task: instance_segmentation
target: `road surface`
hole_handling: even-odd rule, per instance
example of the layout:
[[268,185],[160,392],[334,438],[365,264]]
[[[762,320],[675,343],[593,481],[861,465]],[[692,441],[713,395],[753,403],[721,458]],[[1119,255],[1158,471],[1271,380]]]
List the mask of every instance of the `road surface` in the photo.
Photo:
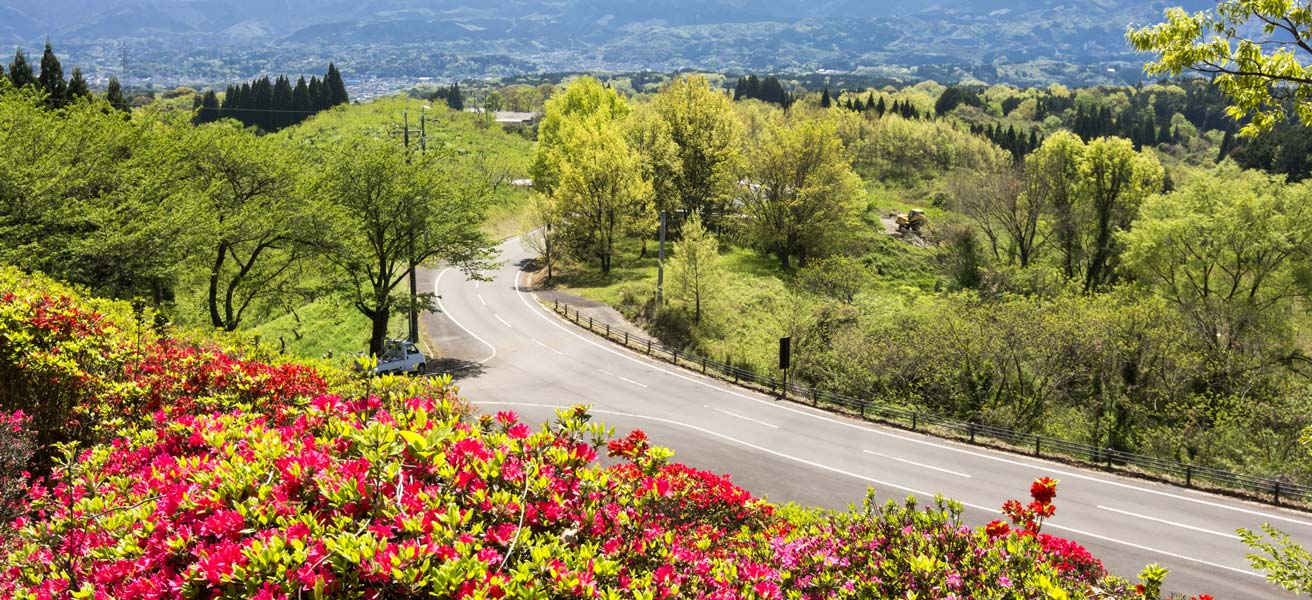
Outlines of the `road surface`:
[[733,481],[761,498],[841,509],[860,504],[870,486],[881,500],[915,495],[925,503],[937,492],[964,503],[966,520],[976,526],[1000,517],[999,506],[1010,497],[1028,501],[1029,482],[1042,475],[1060,479],[1056,515],[1043,530],[1082,543],[1114,573],[1132,579],[1144,565],[1157,562],[1171,569],[1166,588],[1177,593],[1209,593],[1218,598],[1292,598],[1249,568],[1236,530],[1272,523],[1305,545],[1312,545],[1312,515],[987,449],[865,423],[761,395],[634,354],[557,318],[526,289],[528,252],[513,239],[501,246],[503,267],[483,275],[491,281],[470,281],[456,269],[439,269],[422,273],[423,288],[437,291],[441,313],[424,315],[429,341],[447,359],[441,367],[455,371],[463,395],[488,412],[514,410],[533,423],[549,421],[556,407],[590,403],[597,419],[615,427],[619,435],[639,427],[649,433],[654,443],[674,449],[679,462],[720,473],[731,473]]

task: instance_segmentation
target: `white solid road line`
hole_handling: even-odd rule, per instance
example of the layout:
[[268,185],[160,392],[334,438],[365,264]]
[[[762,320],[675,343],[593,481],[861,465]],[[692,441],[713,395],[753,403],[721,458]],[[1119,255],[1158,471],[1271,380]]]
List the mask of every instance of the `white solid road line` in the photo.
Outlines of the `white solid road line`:
[[534,343],[558,355],[564,356],[564,353],[536,339],[531,339]]
[[494,314],[494,317],[498,320],[504,325],[509,328],[513,328],[509,322],[508,322],[499,315]]
[[[862,431],[905,441],[929,446],[1035,470],[1048,474],[1081,479],[1174,499],[1304,526],[1312,527],[1312,522],[1280,515],[1273,512],[1263,512],[1162,491],[1072,472],[1059,470],[1049,465],[1039,465],[973,451],[967,449],[879,430],[788,406],[778,402],[764,400],[676,372],[664,368],[630,353],[616,350],[609,343],[605,344],[592,340],[561,324],[559,320],[545,314],[545,309],[535,310],[525,297],[534,293],[519,294],[521,300],[529,310],[553,326],[587,343],[650,369],[674,376],[699,385],[767,406]],[[516,287],[519,288],[519,272],[516,276]]]
[[643,388],[648,388],[649,386],[645,384],[627,378],[606,370],[600,369],[596,369],[600,372],[609,376],[616,378],[634,385],[639,386]]
[[483,306],[487,306],[487,302],[481,294],[476,294],[478,299]]
[[[588,412],[601,415],[605,414],[654,421],[690,429],[768,454],[817,468],[882,486],[899,490],[916,495],[921,498],[933,498],[934,494],[912,488],[883,481],[834,467],[787,454],[722,434],[699,426],[663,418],[606,410],[592,409]],[[1216,563],[1080,530],[1045,522],[1043,527],[1062,530],[1096,539],[1199,564],[1264,579],[1265,575],[1242,569]],[[483,402],[475,404],[490,406],[518,406],[567,410],[568,406],[528,403],[499,402]],[[961,505],[978,510],[996,514],[999,510],[957,500]]]
[[1097,504],[1097,508],[1122,515],[1155,522],[1181,528],[1235,540],[1242,540],[1239,536],[1234,534],[1212,530],[1175,522],[1159,518],[1139,514]]
[[868,450],[863,450],[864,453],[881,457],[904,463],[909,465],[932,470],[965,478],[971,478],[972,476],[968,474],[916,462],[897,457]]
[[706,405],[704,407],[727,415],[775,429],[779,429],[779,426],[741,415],[732,412]]
[[[965,454],[986,460],[1006,463],[1010,465],[1021,466],[1040,471],[1045,474],[1056,475],[1115,486],[1129,490],[1139,491],[1176,500],[1237,512],[1292,524],[1312,527],[1312,522],[1280,515],[1276,513],[1256,511],[1246,508],[1235,507],[1235,505],[1223,504],[1197,498],[1193,498],[1159,490],[1122,483],[1078,473],[1054,469],[1054,466],[1011,460],[1000,456],[994,456],[927,440],[922,440],[872,428],[842,420],[834,419],[824,415],[818,415],[813,412],[801,410],[773,400],[764,400],[721,387],[712,383],[661,368],[629,353],[617,351],[608,344],[601,344],[563,326],[559,323],[559,319],[552,319],[541,311],[535,310],[525,298],[525,294],[520,294],[520,301],[542,319],[563,331],[605,351],[662,373],[668,374],[726,394],[749,400],[767,406],[821,420],[881,436],[892,437],[892,439],[907,441]],[[516,273],[516,287],[520,282],[520,278]]]
[[483,364],[494,358],[497,352],[495,347],[459,322],[446,308],[443,302],[439,291],[441,280],[450,269],[446,267],[438,276],[434,284],[434,290],[438,306],[442,313],[446,315],[456,326],[489,348],[491,352],[488,356],[480,360],[475,361],[475,364]]

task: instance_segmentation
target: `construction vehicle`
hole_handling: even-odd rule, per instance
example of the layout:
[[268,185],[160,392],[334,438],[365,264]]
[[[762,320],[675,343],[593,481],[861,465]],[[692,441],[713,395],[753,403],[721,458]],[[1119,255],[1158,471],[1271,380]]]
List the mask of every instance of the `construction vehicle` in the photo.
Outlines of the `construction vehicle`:
[[896,220],[897,230],[904,233],[908,232],[920,235],[924,228],[928,227],[928,220],[923,210],[913,209],[907,213],[897,215]]

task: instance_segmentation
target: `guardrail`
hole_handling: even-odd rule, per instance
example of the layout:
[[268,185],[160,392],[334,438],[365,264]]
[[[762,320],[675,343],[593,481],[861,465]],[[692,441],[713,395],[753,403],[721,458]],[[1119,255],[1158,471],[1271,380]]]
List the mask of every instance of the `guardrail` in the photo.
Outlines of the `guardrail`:
[[1043,458],[1058,458],[1146,476],[1191,488],[1212,488],[1257,498],[1277,505],[1312,505],[1312,486],[1234,473],[1219,469],[1075,442],[977,422],[963,421],[923,411],[846,395],[799,384],[739,366],[718,361],[666,346],[656,340],[613,327],[556,300],[551,307],[555,312],[577,325],[637,352],[734,383],[751,387],[819,408],[823,408],[920,432],[948,435],[968,440],[973,444],[988,445]]

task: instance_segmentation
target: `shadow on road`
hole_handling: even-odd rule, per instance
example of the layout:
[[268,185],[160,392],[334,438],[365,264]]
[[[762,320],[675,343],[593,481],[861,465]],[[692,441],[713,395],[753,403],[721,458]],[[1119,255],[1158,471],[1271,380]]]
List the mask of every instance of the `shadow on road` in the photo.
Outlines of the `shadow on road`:
[[486,373],[486,365],[476,362],[452,358],[444,358],[432,361],[428,366],[427,374],[432,375],[450,374],[455,381],[463,379],[476,377]]

